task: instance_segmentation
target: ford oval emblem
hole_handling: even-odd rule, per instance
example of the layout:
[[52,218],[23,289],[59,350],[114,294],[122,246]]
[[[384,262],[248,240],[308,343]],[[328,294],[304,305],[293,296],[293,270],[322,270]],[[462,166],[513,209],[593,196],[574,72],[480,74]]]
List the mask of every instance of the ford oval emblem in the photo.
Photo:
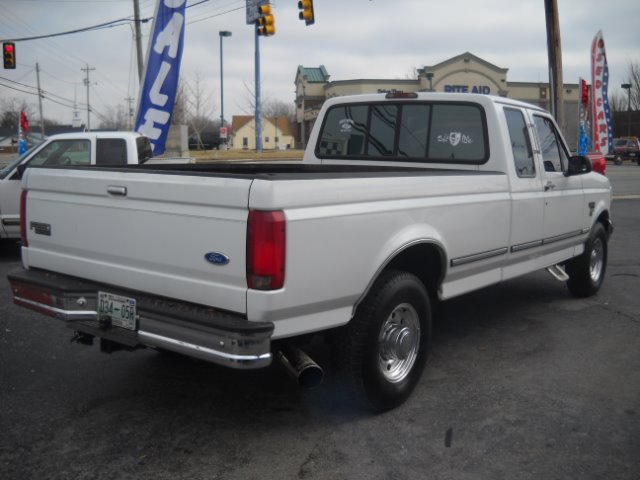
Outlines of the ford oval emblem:
[[224,265],[228,264],[230,260],[228,256],[222,253],[216,252],[209,252],[204,255],[205,260],[210,263],[216,265]]

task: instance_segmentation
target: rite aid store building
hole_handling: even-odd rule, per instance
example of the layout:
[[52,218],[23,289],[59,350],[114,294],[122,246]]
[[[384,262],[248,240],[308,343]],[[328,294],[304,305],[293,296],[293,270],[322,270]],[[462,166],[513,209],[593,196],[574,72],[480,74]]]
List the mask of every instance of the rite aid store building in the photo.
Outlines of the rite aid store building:
[[[314,122],[324,101],[332,97],[359,94],[387,92],[393,90],[408,92],[430,91],[486,94],[511,98],[537,105],[550,111],[551,94],[548,83],[532,82],[508,82],[507,77],[508,69],[496,66],[468,52],[435,65],[418,69],[418,78],[390,80],[376,79],[364,79],[329,81],[330,76],[324,66],[313,68],[299,66],[295,77],[296,93],[296,120],[298,129],[296,139],[305,146]],[[578,121],[579,85],[575,84],[564,84],[565,124],[560,126],[571,149],[577,144]]]

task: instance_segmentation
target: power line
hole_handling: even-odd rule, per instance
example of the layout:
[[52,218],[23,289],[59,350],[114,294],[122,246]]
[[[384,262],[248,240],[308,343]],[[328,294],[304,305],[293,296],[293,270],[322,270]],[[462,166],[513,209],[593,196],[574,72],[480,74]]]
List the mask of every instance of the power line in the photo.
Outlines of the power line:
[[[42,35],[30,37],[16,38],[4,39],[0,41],[14,41],[12,42],[24,41],[37,40],[67,35],[97,30],[119,26],[134,22],[134,19],[124,18],[88,27],[62,32],[51,34]],[[152,17],[147,17],[149,18],[139,20],[141,23],[145,23],[152,19]]]

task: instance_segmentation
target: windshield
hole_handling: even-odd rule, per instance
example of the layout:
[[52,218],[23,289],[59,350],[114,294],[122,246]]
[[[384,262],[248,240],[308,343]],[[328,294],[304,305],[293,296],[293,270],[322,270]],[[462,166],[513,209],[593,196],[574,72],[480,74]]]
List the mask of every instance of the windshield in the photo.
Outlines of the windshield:
[[622,147],[626,146],[627,142],[627,140],[625,139],[614,140],[614,146],[617,147]]
[[42,144],[42,141],[32,147],[24,153],[22,155],[18,155],[10,158],[8,164],[0,170],[0,179],[6,178],[13,169],[18,165],[28,156]]

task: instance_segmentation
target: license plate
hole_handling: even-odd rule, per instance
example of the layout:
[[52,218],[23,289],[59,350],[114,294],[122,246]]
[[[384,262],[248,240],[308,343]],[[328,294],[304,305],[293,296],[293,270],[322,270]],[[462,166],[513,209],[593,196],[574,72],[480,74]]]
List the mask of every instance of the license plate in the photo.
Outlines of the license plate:
[[136,330],[136,299],[101,291],[99,292],[97,311],[99,317],[106,315],[110,317],[112,326],[120,327],[131,330]]

